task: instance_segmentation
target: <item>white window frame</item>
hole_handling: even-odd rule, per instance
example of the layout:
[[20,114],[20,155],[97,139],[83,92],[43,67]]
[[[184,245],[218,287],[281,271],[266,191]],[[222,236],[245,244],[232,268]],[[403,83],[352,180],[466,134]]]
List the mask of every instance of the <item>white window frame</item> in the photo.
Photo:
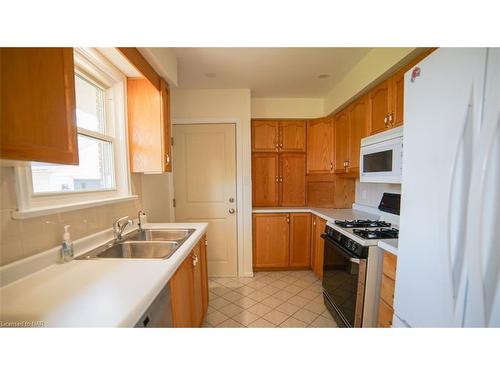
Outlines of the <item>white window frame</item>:
[[18,208],[13,214],[13,218],[25,218],[78,209],[138,198],[131,193],[128,151],[128,144],[126,116],[126,76],[93,48],[74,48],[75,73],[101,83],[106,87],[110,87],[106,91],[105,113],[106,117],[106,135],[85,129],[79,128],[77,133],[97,139],[105,140],[112,143],[114,154],[115,187],[110,189],[60,192],[34,193],[31,168],[31,163],[15,168]]

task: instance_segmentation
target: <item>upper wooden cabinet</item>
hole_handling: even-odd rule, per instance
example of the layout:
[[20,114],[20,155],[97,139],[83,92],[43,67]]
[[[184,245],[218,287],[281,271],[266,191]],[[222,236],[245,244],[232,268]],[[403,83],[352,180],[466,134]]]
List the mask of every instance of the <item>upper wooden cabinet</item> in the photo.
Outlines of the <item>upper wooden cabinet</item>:
[[338,113],[335,117],[334,127],[335,131],[335,145],[334,149],[335,161],[334,163],[335,167],[335,173],[342,173],[346,172],[347,168],[347,163],[349,159],[350,133],[350,125],[349,112],[347,108]]
[[306,122],[302,120],[284,120],[279,122],[279,152],[306,152]]
[[391,93],[390,88],[392,80],[388,79],[377,86],[369,92],[368,97],[369,114],[370,134],[374,134],[386,130],[389,126],[389,114],[391,110]]
[[306,122],[302,120],[252,120],[252,152],[305,152],[306,148]]
[[322,119],[309,120],[307,123],[307,174],[320,173],[333,173],[334,169],[334,133],[333,118],[320,118]]
[[278,121],[256,120],[252,120],[252,132],[251,136],[252,144],[252,152],[271,152],[278,151],[279,147],[279,125]]
[[73,48],[0,48],[0,158],[5,159],[48,162],[66,164],[78,164],[78,155]]
[[368,115],[367,108],[367,100],[366,95],[353,102],[350,106],[338,113],[335,117],[335,173],[340,174],[350,174],[355,178],[359,173],[359,159],[361,139],[366,136]]
[[166,172],[171,171],[171,152],[170,147],[171,143],[170,116],[170,100],[168,86],[166,82],[162,79],[160,79],[160,91],[145,78],[127,78],[127,99],[129,138],[129,145],[131,172]]
[[253,214],[253,264],[255,268],[270,268],[287,267],[289,263],[289,227],[290,219],[288,213],[280,214]]

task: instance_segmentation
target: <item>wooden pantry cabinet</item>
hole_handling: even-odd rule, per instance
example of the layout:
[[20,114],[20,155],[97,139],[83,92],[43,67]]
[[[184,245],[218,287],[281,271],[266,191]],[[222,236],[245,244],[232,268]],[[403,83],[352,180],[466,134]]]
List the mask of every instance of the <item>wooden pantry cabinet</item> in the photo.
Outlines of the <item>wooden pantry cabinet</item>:
[[168,84],[161,78],[159,84],[159,91],[147,78],[127,78],[127,99],[129,142],[131,172],[168,172],[172,171],[171,148],[170,98]]
[[356,178],[359,174],[359,159],[361,139],[367,135],[368,125],[368,115],[367,96],[362,96],[336,115],[335,118],[335,154],[335,174],[349,174]]
[[392,327],[394,310],[393,308],[393,304],[395,288],[395,280],[397,261],[397,257],[389,252],[385,251],[383,258],[383,271],[381,283],[381,288],[378,315],[378,326],[384,328],[388,328]]
[[315,174],[334,173],[334,129],[333,118],[321,118],[319,119],[309,120],[307,123],[307,174]]
[[253,262],[254,270],[263,269],[306,268],[310,267],[310,251],[311,215],[308,213],[255,213],[253,216]]
[[206,237],[204,236],[197,244],[179,267],[170,281],[170,286],[172,302],[172,319],[174,327],[182,327],[186,328],[193,327],[201,327],[208,308],[208,286],[206,252]]
[[47,162],[65,164],[79,164],[78,152],[73,48],[0,48],[0,159],[6,159]]

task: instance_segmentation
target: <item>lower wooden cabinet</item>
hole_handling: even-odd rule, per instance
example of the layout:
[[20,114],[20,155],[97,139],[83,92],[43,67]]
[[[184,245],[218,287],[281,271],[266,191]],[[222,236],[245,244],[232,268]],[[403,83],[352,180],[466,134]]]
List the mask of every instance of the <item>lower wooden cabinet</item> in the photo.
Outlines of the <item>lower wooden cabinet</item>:
[[186,258],[176,272],[170,281],[171,296],[172,302],[172,319],[174,327],[182,327],[186,328],[195,327],[201,327],[208,307],[208,286],[205,237],[203,237]]
[[310,265],[310,241],[311,215],[308,213],[259,213],[253,215],[253,261],[254,269],[300,268],[308,268]]
[[397,260],[396,256],[386,251],[383,258],[383,269],[379,307],[378,326],[382,328],[388,328],[392,327],[392,321],[394,312],[393,305],[395,286],[395,279]]
[[307,213],[292,213],[290,216],[290,232],[289,236],[290,240],[290,246],[289,265],[292,267],[309,267],[310,262],[311,227],[311,214]]
[[314,274],[321,280],[323,276],[324,245],[324,241],[321,237],[325,230],[326,225],[326,221],[319,217],[314,215],[312,219],[312,225],[311,234],[312,238],[311,253],[311,268]]
[[287,267],[289,263],[289,227],[290,219],[288,213],[274,213],[270,214],[253,214],[253,264],[254,268],[278,268]]

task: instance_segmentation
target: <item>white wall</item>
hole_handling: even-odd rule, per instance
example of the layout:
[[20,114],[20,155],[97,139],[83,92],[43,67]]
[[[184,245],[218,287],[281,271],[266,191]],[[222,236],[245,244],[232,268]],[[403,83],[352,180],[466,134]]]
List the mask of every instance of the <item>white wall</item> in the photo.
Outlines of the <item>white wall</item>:
[[[251,164],[251,133],[250,129],[251,117],[251,96],[250,89],[220,90],[190,90],[172,89],[171,107],[173,124],[190,123],[236,123],[237,153],[237,198],[238,220],[238,272],[240,276],[253,276],[252,259],[252,223]],[[170,191],[173,191],[173,183],[172,174],[165,174],[171,189],[153,189],[156,199],[170,203],[172,198]],[[147,186],[151,181],[147,181],[144,186],[146,196],[150,192]],[[144,176],[143,181],[149,179],[154,183],[152,176]],[[173,165],[175,170],[175,159]],[[144,208],[148,209],[145,204]]]
[[401,185],[399,184],[368,183],[361,183],[357,178],[355,189],[355,203],[371,207],[378,208],[381,199],[384,192],[396,193],[401,194]]
[[323,98],[252,98],[251,103],[251,114],[252,118],[315,118],[323,116]]

